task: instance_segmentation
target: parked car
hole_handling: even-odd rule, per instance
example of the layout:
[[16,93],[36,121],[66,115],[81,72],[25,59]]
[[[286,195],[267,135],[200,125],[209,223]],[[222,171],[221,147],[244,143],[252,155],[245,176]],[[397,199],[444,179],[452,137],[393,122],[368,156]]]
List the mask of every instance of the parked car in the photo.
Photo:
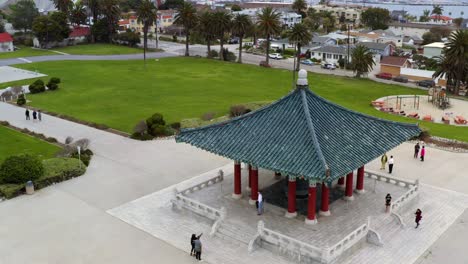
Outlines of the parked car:
[[386,72],[382,73],[376,74],[376,77],[379,78],[383,79],[392,80],[392,74],[388,73],[384,73]]
[[394,81],[403,83],[407,83],[408,82],[408,78],[404,76],[396,76],[398,77],[394,77],[393,80]]
[[419,81],[416,83],[418,86],[430,88],[435,86],[435,82],[432,80],[423,80]]
[[302,59],[301,64],[308,65],[314,65],[314,62],[309,59],[305,59],[307,60],[303,60]]
[[283,56],[279,53],[271,53],[273,54],[269,54],[269,58],[273,59],[277,59],[278,60],[283,59]]
[[335,70],[336,68],[337,67],[333,64],[329,63],[324,63],[326,64],[322,64],[321,67],[321,68],[326,69]]
[[233,37],[235,38],[231,38],[228,42],[228,44],[239,44],[239,38],[237,37]]

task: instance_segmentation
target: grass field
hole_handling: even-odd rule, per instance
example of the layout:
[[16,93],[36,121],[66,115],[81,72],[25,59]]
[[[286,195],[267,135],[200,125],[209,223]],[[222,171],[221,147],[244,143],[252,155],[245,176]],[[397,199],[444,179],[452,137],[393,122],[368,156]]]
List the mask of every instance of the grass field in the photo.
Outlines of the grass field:
[[4,159],[12,155],[24,154],[39,155],[44,159],[54,157],[54,155],[59,149],[59,147],[40,140],[30,136],[22,133],[0,125],[0,165],[4,160]]
[[33,49],[34,48],[23,46],[18,46],[19,49],[15,51],[11,52],[4,52],[0,53],[0,59],[18,58],[25,57],[39,56],[48,55],[56,55],[58,54],[50,51]]
[[[193,58],[166,58],[168,59],[150,60],[145,71],[142,60],[126,61],[84,61],[79,63],[63,61],[20,65],[25,69],[38,69],[41,73],[62,78],[61,90],[28,96],[32,106],[77,117],[84,120],[105,124],[122,131],[131,132],[136,123],[156,112],[161,112],[169,123],[188,118],[197,118],[208,112],[214,112],[216,117],[226,114],[231,105],[259,101],[275,100],[291,91],[291,73],[286,70],[261,68],[253,65],[245,65]],[[316,74],[309,74],[310,88],[321,96],[346,107],[375,116],[397,121],[415,122],[415,120],[387,114],[377,111],[369,105],[372,100],[388,95],[424,93],[420,90],[380,83],[368,80]],[[468,141],[468,128],[436,124],[420,121],[421,127],[430,129],[433,135]]]
[[54,48],[53,50],[62,52],[74,55],[113,55],[132,54],[136,54],[144,52],[142,49],[133,48],[125,46],[116,45],[108,44],[87,44],[85,45],[81,45],[71,46],[59,48]]

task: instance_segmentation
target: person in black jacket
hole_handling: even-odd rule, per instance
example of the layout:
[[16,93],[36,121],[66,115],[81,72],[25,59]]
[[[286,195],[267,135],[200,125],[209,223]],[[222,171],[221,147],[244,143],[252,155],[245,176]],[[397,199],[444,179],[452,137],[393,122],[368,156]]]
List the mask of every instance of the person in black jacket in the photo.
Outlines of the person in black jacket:
[[390,211],[391,201],[392,198],[390,194],[388,193],[385,198],[386,202],[385,204],[386,206],[386,212],[388,213]]
[[26,120],[30,120],[30,114],[29,109],[26,109],[25,113],[26,119]]
[[192,234],[190,242],[191,244],[191,250],[190,255],[193,256],[191,255],[195,256],[195,245],[194,241],[200,239],[200,237],[201,237],[203,233],[202,233],[198,236],[195,235],[197,234]]

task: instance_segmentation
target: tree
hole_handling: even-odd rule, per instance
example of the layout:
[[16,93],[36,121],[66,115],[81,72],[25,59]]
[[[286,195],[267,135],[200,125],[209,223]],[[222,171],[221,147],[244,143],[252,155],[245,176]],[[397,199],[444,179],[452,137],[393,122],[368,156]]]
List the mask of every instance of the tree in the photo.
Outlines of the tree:
[[58,24],[59,28],[58,34],[55,39],[55,41],[61,41],[66,38],[68,38],[69,35],[71,31],[68,25],[68,23],[67,14],[59,11],[60,12],[54,12],[49,14],[51,20]]
[[245,14],[238,14],[234,17],[232,25],[232,30],[233,34],[239,38],[239,48],[238,63],[242,63],[242,42],[244,37],[251,31],[252,23],[252,22],[249,16]]
[[269,64],[269,54],[271,37],[276,34],[280,34],[281,30],[280,14],[270,7],[266,7],[262,9],[261,13],[257,14],[258,18],[257,24],[259,32],[265,36],[267,41],[266,50],[266,64]]
[[136,14],[138,18],[138,22],[140,22],[143,24],[144,50],[144,62],[146,66],[146,51],[147,47],[148,31],[151,25],[154,25],[156,21],[157,15],[157,10],[153,2],[149,0],[142,0],[141,4],[140,5],[137,10]]
[[74,3],[72,8],[70,12],[70,22],[73,24],[78,26],[86,23],[87,16],[86,12],[86,8],[83,3],[82,1],[78,1]]
[[22,30],[26,33],[27,31],[32,29],[32,25],[35,18],[39,16],[39,12],[33,0],[20,0],[15,4],[9,6],[12,12],[10,16],[10,21],[15,29]]
[[93,19],[93,25],[91,33],[92,33],[91,38],[92,36],[92,40],[93,44],[96,40],[96,37],[95,32],[96,34],[97,30],[93,30],[95,24],[98,23],[98,17],[100,14],[100,7],[99,0],[82,0],[85,2],[83,2],[86,7],[87,11],[87,13],[91,14]]
[[117,28],[119,17],[120,19],[120,14],[119,1],[117,0],[100,0],[99,3],[100,5],[99,10],[101,10],[101,13],[106,19],[108,30],[109,35],[110,33],[109,40],[111,40],[111,37],[115,32]]
[[300,66],[300,62],[301,46],[306,45],[312,40],[312,35],[304,24],[300,23],[294,25],[290,32],[289,37],[289,42],[295,44],[297,52],[296,54],[297,56],[297,65],[295,65],[295,71],[299,71]]
[[199,15],[198,31],[201,36],[203,37],[207,44],[207,57],[210,58],[211,56],[211,44],[212,42],[215,38],[215,31],[213,13],[212,13],[208,11],[205,11]]
[[182,6],[178,8],[178,12],[175,18],[174,24],[183,26],[184,28],[185,33],[186,37],[186,47],[185,56],[189,56],[189,46],[190,34],[193,29],[197,26],[198,21],[198,17],[195,9],[192,4],[188,2],[184,2]]
[[391,18],[390,13],[388,9],[378,8],[368,8],[368,9],[361,13],[361,20],[365,25],[373,30],[382,29],[384,30],[388,28],[388,24],[391,22]]
[[243,10],[242,9],[239,5],[235,4],[234,3],[231,7],[231,11],[236,12]]
[[310,30],[314,31],[318,30],[322,22],[322,18],[319,12],[315,11],[317,10],[313,8],[309,8],[307,11],[307,16],[304,21],[304,23]]
[[67,23],[66,24],[67,19],[65,14],[61,12],[54,12],[49,15],[45,15],[37,17],[34,21],[32,29],[35,35],[41,43],[41,46],[48,48],[50,42],[59,42],[68,37],[70,30]]
[[5,31],[5,26],[3,21],[1,19],[0,22],[0,33],[4,33]]
[[66,14],[68,14],[70,10],[71,10],[73,6],[73,2],[70,0],[53,0],[54,5],[57,9],[57,10]]
[[232,18],[230,14],[222,11],[218,11],[213,14],[214,23],[215,31],[220,41],[220,49],[219,58],[220,60],[224,60],[224,56],[223,52],[224,48],[224,36],[227,31],[228,33],[231,28],[231,20]]
[[422,38],[423,40],[422,45],[425,45],[436,42],[440,42],[441,40],[441,36],[439,34],[431,32],[427,32],[423,34]]
[[332,32],[335,29],[336,21],[335,17],[331,11],[323,11],[325,12],[320,12],[322,18],[321,19],[321,23],[325,32],[328,33]]
[[368,48],[362,45],[358,45],[352,52],[351,56],[352,58],[352,65],[351,63],[352,68],[355,73],[357,78],[360,78],[362,74],[365,74],[371,71],[372,71],[373,67],[375,64],[372,53],[371,52]]
[[438,35],[442,38],[447,38],[451,35],[452,31],[450,28],[446,27],[438,26],[440,27],[432,27],[430,30],[430,32]]
[[423,14],[421,17],[420,15],[419,22],[428,22],[430,19],[430,12],[432,11],[428,10],[424,10],[423,13]]
[[443,7],[440,5],[434,5],[431,14],[436,15],[436,19],[437,21],[440,20],[440,17],[443,13]]
[[453,23],[458,27],[456,28],[461,28],[461,26],[463,22],[464,19],[461,17],[453,19]]
[[298,14],[302,14],[305,9],[306,11],[307,7],[307,2],[304,0],[294,0],[293,5],[292,3],[291,9],[292,9],[298,13]]
[[163,5],[163,8],[166,9],[181,9],[184,4],[184,0],[166,0]]
[[455,82],[455,91],[456,95],[462,82],[466,82],[468,78],[468,30],[458,30],[450,36],[449,40],[446,44],[443,51],[444,57],[441,63],[442,65],[440,69],[435,72],[434,76],[441,76],[445,73],[453,78]]

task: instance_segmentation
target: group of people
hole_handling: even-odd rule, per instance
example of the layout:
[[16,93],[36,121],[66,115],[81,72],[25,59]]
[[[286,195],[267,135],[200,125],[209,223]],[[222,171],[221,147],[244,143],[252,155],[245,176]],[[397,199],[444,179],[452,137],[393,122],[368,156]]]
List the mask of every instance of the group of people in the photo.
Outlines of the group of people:
[[202,261],[201,257],[202,249],[202,244],[200,240],[201,237],[203,233],[199,234],[201,235],[196,236],[196,234],[192,234],[190,242],[191,244],[191,250],[190,255],[195,257],[197,260]]
[[386,164],[388,164],[389,172],[389,174],[391,174],[393,170],[394,163],[394,159],[391,155],[389,160],[385,152],[381,158],[381,170],[385,170],[386,168]]
[[417,159],[419,154],[419,156],[421,161],[423,162],[424,161],[425,153],[426,155],[426,150],[424,145],[421,147],[419,143],[420,142],[416,143],[415,147],[414,148],[414,158]]
[[[391,203],[392,198],[390,194],[388,193],[385,198],[386,213],[390,213]],[[416,210],[415,217],[416,227],[414,228],[418,228],[420,224],[420,222],[422,218],[422,212],[419,208]]]
[[[36,120],[42,121],[42,114],[40,110],[37,111],[37,113],[34,109],[32,113],[33,121],[34,122],[38,121]],[[29,109],[26,109],[25,113],[26,119],[26,120],[30,120],[31,119],[30,117],[30,113]]]

